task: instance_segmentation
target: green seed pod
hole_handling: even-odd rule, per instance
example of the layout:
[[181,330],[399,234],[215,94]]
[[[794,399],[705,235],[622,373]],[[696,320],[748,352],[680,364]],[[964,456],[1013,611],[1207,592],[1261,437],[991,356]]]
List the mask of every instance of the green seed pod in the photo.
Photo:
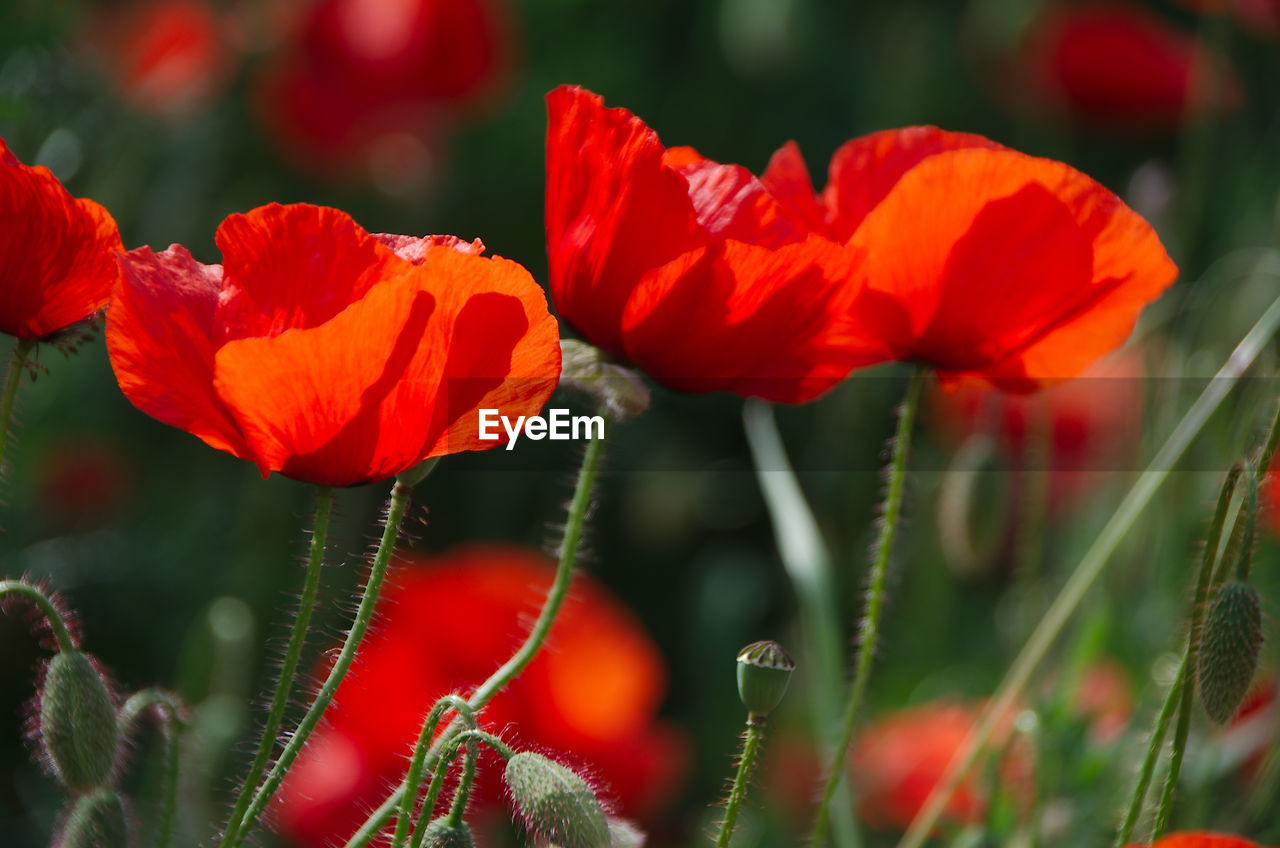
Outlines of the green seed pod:
[[1219,587],[1207,611],[1202,633],[1198,667],[1201,700],[1210,719],[1223,725],[1234,716],[1249,689],[1257,666],[1263,637],[1260,596],[1253,586],[1236,581],[1227,581]]
[[571,770],[539,754],[521,751],[509,758],[505,772],[505,781],[525,826],[539,844],[554,845],[558,848],[610,848],[611,843],[607,817],[601,803],[585,780]]
[[471,830],[464,822],[455,827],[449,824],[447,818],[438,818],[428,824],[423,837],[423,848],[474,848],[474,840]]
[[771,641],[758,641],[743,648],[737,658],[737,679],[740,698],[750,713],[762,717],[768,715],[779,703],[787,690],[791,674],[795,667],[793,659],[778,643]]
[[84,792],[109,785],[116,762],[119,736],[115,705],[106,681],[96,664],[87,654],[79,651],[63,651],[50,660],[39,699],[40,743],[60,781],[73,792]]
[[55,848],[126,848],[130,844],[128,818],[122,798],[111,789],[99,789],[76,799],[54,842]]

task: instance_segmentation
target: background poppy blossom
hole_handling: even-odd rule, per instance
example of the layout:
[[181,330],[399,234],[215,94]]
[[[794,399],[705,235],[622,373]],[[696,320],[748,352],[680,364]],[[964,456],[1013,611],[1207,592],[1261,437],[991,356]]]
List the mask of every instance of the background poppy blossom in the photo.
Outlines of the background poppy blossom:
[[[1150,848],[1262,848],[1257,843],[1236,835],[1211,832],[1207,831],[1188,831],[1177,833],[1171,833],[1151,844]],[[1143,848],[1139,844],[1128,848]]]
[[739,166],[715,163],[690,148],[666,148],[643,122],[625,109],[606,109],[601,97],[578,87],[564,86],[548,94],[546,225],[552,299],[562,317],[599,347],[638,366],[656,380],[676,389],[699,392],[722,390],[784,402],[809,401],[843,379],[856,363],[839,338],[839,319],[855,294],[860,254],[814,233],[802,209]]
[[46,167],[23,165],[0,138],[0,331],[25,339],[40,339],[90,316],[106,304],[119,274],[114,255],[123,247],[114,218],[93,200],[73,198]]
[[193,433],[214,447],[255,462],[261,470],[321,484],[350,485],[387,478],[432,456],[494,447],[498,442],[478,440],[477,407],[496,407],[511,415],[537,413],[557,383],[559,370],[558,332],[539,288],[522,266],[508,260],[478,256],[483,246],[446,236],[370,235],[340,210],[314,206],[273,204],[226,218],[216,234],[224,265],[202,265],[178,244],[158,254],[144,247],[122,257],[123,281],[109,311],[107,342],[113,368],[125,396],[150,416]]
[[[511,545],[472,545],[435,558],[407,555],[380,602],[379,626],[371,632],[339,690],[331,717],[299,758],[284,784],[276,810],[281,831],[298,844],[320,848],[346,839],[382,799],[387,787],[401,778],[424,717],[436,699],[452,692],[466,694],[496,670],[519,645],[551,582],[554,568],[544,556]],[[615,800],[618,814],[642,819],[674,794],[684,769],[684,740],[673,727],[655,721],[655,712],[666,691],[666,671],[659,651],[631,613],[591,578],[579,575],[542,651],[516,680],[479,714],[482,725],[496,730],[512,746],[546,753],[592,775],[603,798]],[[501,761],[484,755],[473,805],[473,822],[487,814],[507,816],[500,779]]]

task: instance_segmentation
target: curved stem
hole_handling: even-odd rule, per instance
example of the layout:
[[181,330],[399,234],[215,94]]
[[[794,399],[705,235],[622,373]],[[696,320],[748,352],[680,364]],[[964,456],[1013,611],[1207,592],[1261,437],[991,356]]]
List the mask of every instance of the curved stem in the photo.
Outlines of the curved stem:
[[439,699],[425,719],[413,752],[405,782],[409,791],[405,792],[400,804],[391,848],[402,848],[407,840],[416,802],[421,786],[423,766],[430,744],[446,709],[452,707],[470,728],[475,728],[474,713],[464,699],[457,695],[451,694]]
[[745,797],[747,785],[756,759],[762,738],[766,718],[749,712],[747,720],[742,751],[734,781],[726,806],[726,811],[720,829],[715,848],[728,848],[741,802]]
[[270,801],[292,763],[299,753],[330,703],[349,668],[372,619],[380,588],[392,555],[412,492],[411,488],[396,481],[392,487],[383,534],[376,552],[356,615],[336,661],[313,702],[248,806],[239,831],[233,838],[223,835],[222,848],[234,848],[242,842]]
[[[536,623],[525,641],[512,657],[472,693],[467,702],[473,711],[478,711],[532,660],[545,640],[569,589],[603,451],[604,439],[588,441],[569,506],[554,579]],[[407,779],[396,788],[349,839],[343,848],[362,848],[372,840],[400,807],[407,791]],[[432,745],[426,756],[426,764],[436,763],[439,753],[455,740],[463,727],[456,718]],[[610,430],[606,421],[606,434]]]
[[23,368],[26,361],[27,353],[35,346],[35,341],[28,339],[18,339],[12,353],[6,375],[3,395],[0,399],[0,468],[2,468],[11,426],[12,414]]
[[1280,328],[1280,298],[1276,299],[1241,341],[1181,420],[1127,494],[1068,579],[1008,670],[1003,681],[953,758],[943,779],[936,786],[899,843],[898,848],[919,848],[933,829],[949,801],[994,730],[999,718],[1007,713],[1029,681],[1032,674],[1128,532],[1169,475],[1174,466],[1218,406]]
[[853,681],[845,706],[840,733],[830,762],[810,842],[816,848],[822,848],[832,799],[843,777],[846,752],[853,736],[865,694],[878,637],[888,571],[902,503],[907,460],[915,418],[927,372],[923,366],[918,366],[910,381],[905,398],[899,410],[880,531],[874,547],[874,558],[869,577],[866,608],[860,627],[860,638]]
[[475,778],[478,753],[478,743],[474,736],[468,736],[466,740],[467,750],[463,773],[456,789],[452,805],[449,812],[447,821],[450,826],[455,828],[461,825],[468,805],[472,786]]
[[[469,796],[470,780],[474,778],[475,757],[473,753],[477,740],[484,741],[495,748],[508,760],[513,753],[510,748],[495,737],[482,731],[472,729],[463,732],[454,737],[438,758],[423,807],[423,815],[429,819],[437,801],[442,787],[445,774],[464,743],[468,745],[468,764],[464,767],[470,771],[470,778],[465,771],[463,781],[459,786],[458,793],[465,793]],[[416,826],[409,848],[420,848],[425,838],[428,822]],[[455,820],[454,811],[457,807],[458,799],[455,794],[454,806],[449,815],[448,823],[453,827],[457,827],[461,822],[461,811]],[[466,796],[462,803],[465,808]]]
[[182,724],[179,705],[174,696],[157,689],[147,689],[134,693],[120,709],[118,718],[122,737],[130,737],[134,726],[147,710],[154,710],[159,717],[164,747],[164,757],[162,802],[156,828],[155,848],[168,848],[172,835],[172,827],[176,809],[180,756],[179,730]]
[[275,746],[277,735],[287,707],[298,665],[305,642],[323,567],[324,553],[333,498],[331,486],[319,486],[307,569],[298,610],[287,647],[277,686],[253,761],[241,787],[236,803],[229,818],[224,837],[224,844],[231,844],[238,838],[245,814]]
[[51,599],[36,586],[21,580],[0,580],[0,597],[10,594],[22,595],[37,605],[50,625],[60,652],[76,651],[76,644],[61,613]]

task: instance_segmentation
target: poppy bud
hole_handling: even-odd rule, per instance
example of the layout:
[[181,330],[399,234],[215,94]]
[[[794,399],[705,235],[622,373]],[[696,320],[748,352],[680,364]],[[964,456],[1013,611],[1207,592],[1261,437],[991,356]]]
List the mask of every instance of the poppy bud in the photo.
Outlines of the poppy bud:
[[614,421],[624,420],[645,411],[650,403],[650,391],[636,372],[613,363],[597,347],[575,340],[561,340],[562,367],[561,384],[574,386],[595,399]]
[[762,717],[771,712],[785,695],[791,674],[795,667],[794,660],[778,643],[766,640],[753,643],[742,649],[737,658],[737,679],[740,698],[750,713]]
[[129,844],[128,818],[122,798],[114,791],[107,789],[99,789],[76,799],[54,843],[55,848],[126,848]]
[[116,760],[119,734],[115,704],[106,680],[93,659],[82,651],[60,652],[50,660],[39,697],[40,744],[62,783],[74,792],[83,792],[109,785]]
[[1260,598],[1254,586],[1236,581],[1227,581],[1219,587],[1206,614],[1199,659],[1199,680],[1201,700],[1209,717],[1219,724],[1225,724],[1234,716],[1248,690],[1256,669],[1263,637]]
[[474,839],[470,829],[464,822],[456,826],[450,825],[446,818],[439,818],[432,821],[427,825],[422,844],[425,848],[474,848]]
[[521,751],[508,760],[505,772],[505,781],[526,827],[541,845],[554,845],[558,848],[610,848],[611,840],[607,817],[601,804],[587,782],[573,771],[539,754]]
[[643,848],[647,840],[647,835],[633,824],[625,820],[610,817],[608,821],[611,848]]

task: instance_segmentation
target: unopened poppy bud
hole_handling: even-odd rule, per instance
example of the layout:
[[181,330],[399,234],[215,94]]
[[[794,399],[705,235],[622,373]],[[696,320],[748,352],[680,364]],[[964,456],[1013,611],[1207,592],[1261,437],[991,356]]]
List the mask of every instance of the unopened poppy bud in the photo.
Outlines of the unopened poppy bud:
[[598,348],[577,340],[561,339],[562,366],[561,383],[575,387],[596,399],[602,409],[615,421],[625,420],[646,410],[650,403],[650,391],[637,372],[608,361]]
[[55,848],[126,848],[130,843],[128,817],[123,800],[116,792],[108,789],[99,789],[76,799],[54,842]]
[[778,705],[787,690],[791,674],[795,667],[794,660],[778,643],[766,640],[753,643],[742,649],[737,658],[737,679],[740,698],[750,713],[762,717],[767,715]]
[[587,782],[573,771],[539,754],[521,751],[508,760],[505,772],[505,781],[525,826],[539,844],[556,846],[560,848],[610,848],[611,840],[607,817],[602,805]]
[[84,792],[109,785],[116,761],[119,735],[115,704],[106,680],[93,659],[82,651],[60,652],[50,660],[39,699],[40,743],[57,776],[66,787],[76,792]]
[[1263,639],[1260,596],[1254,586],[1236,581],[1227,581],[1219,587],[1207,611],[1202,635],[1198,669],[1201,700],[1209,717],[1220,725],[1228,722],[1240,707],[1254,676]]
[[474,848],[474,840],[471,830],[465,823],[461,823],[456,826],[451,825],[446,818],[438,818],[429,823],[424,834],[422,845],[426,848]]

